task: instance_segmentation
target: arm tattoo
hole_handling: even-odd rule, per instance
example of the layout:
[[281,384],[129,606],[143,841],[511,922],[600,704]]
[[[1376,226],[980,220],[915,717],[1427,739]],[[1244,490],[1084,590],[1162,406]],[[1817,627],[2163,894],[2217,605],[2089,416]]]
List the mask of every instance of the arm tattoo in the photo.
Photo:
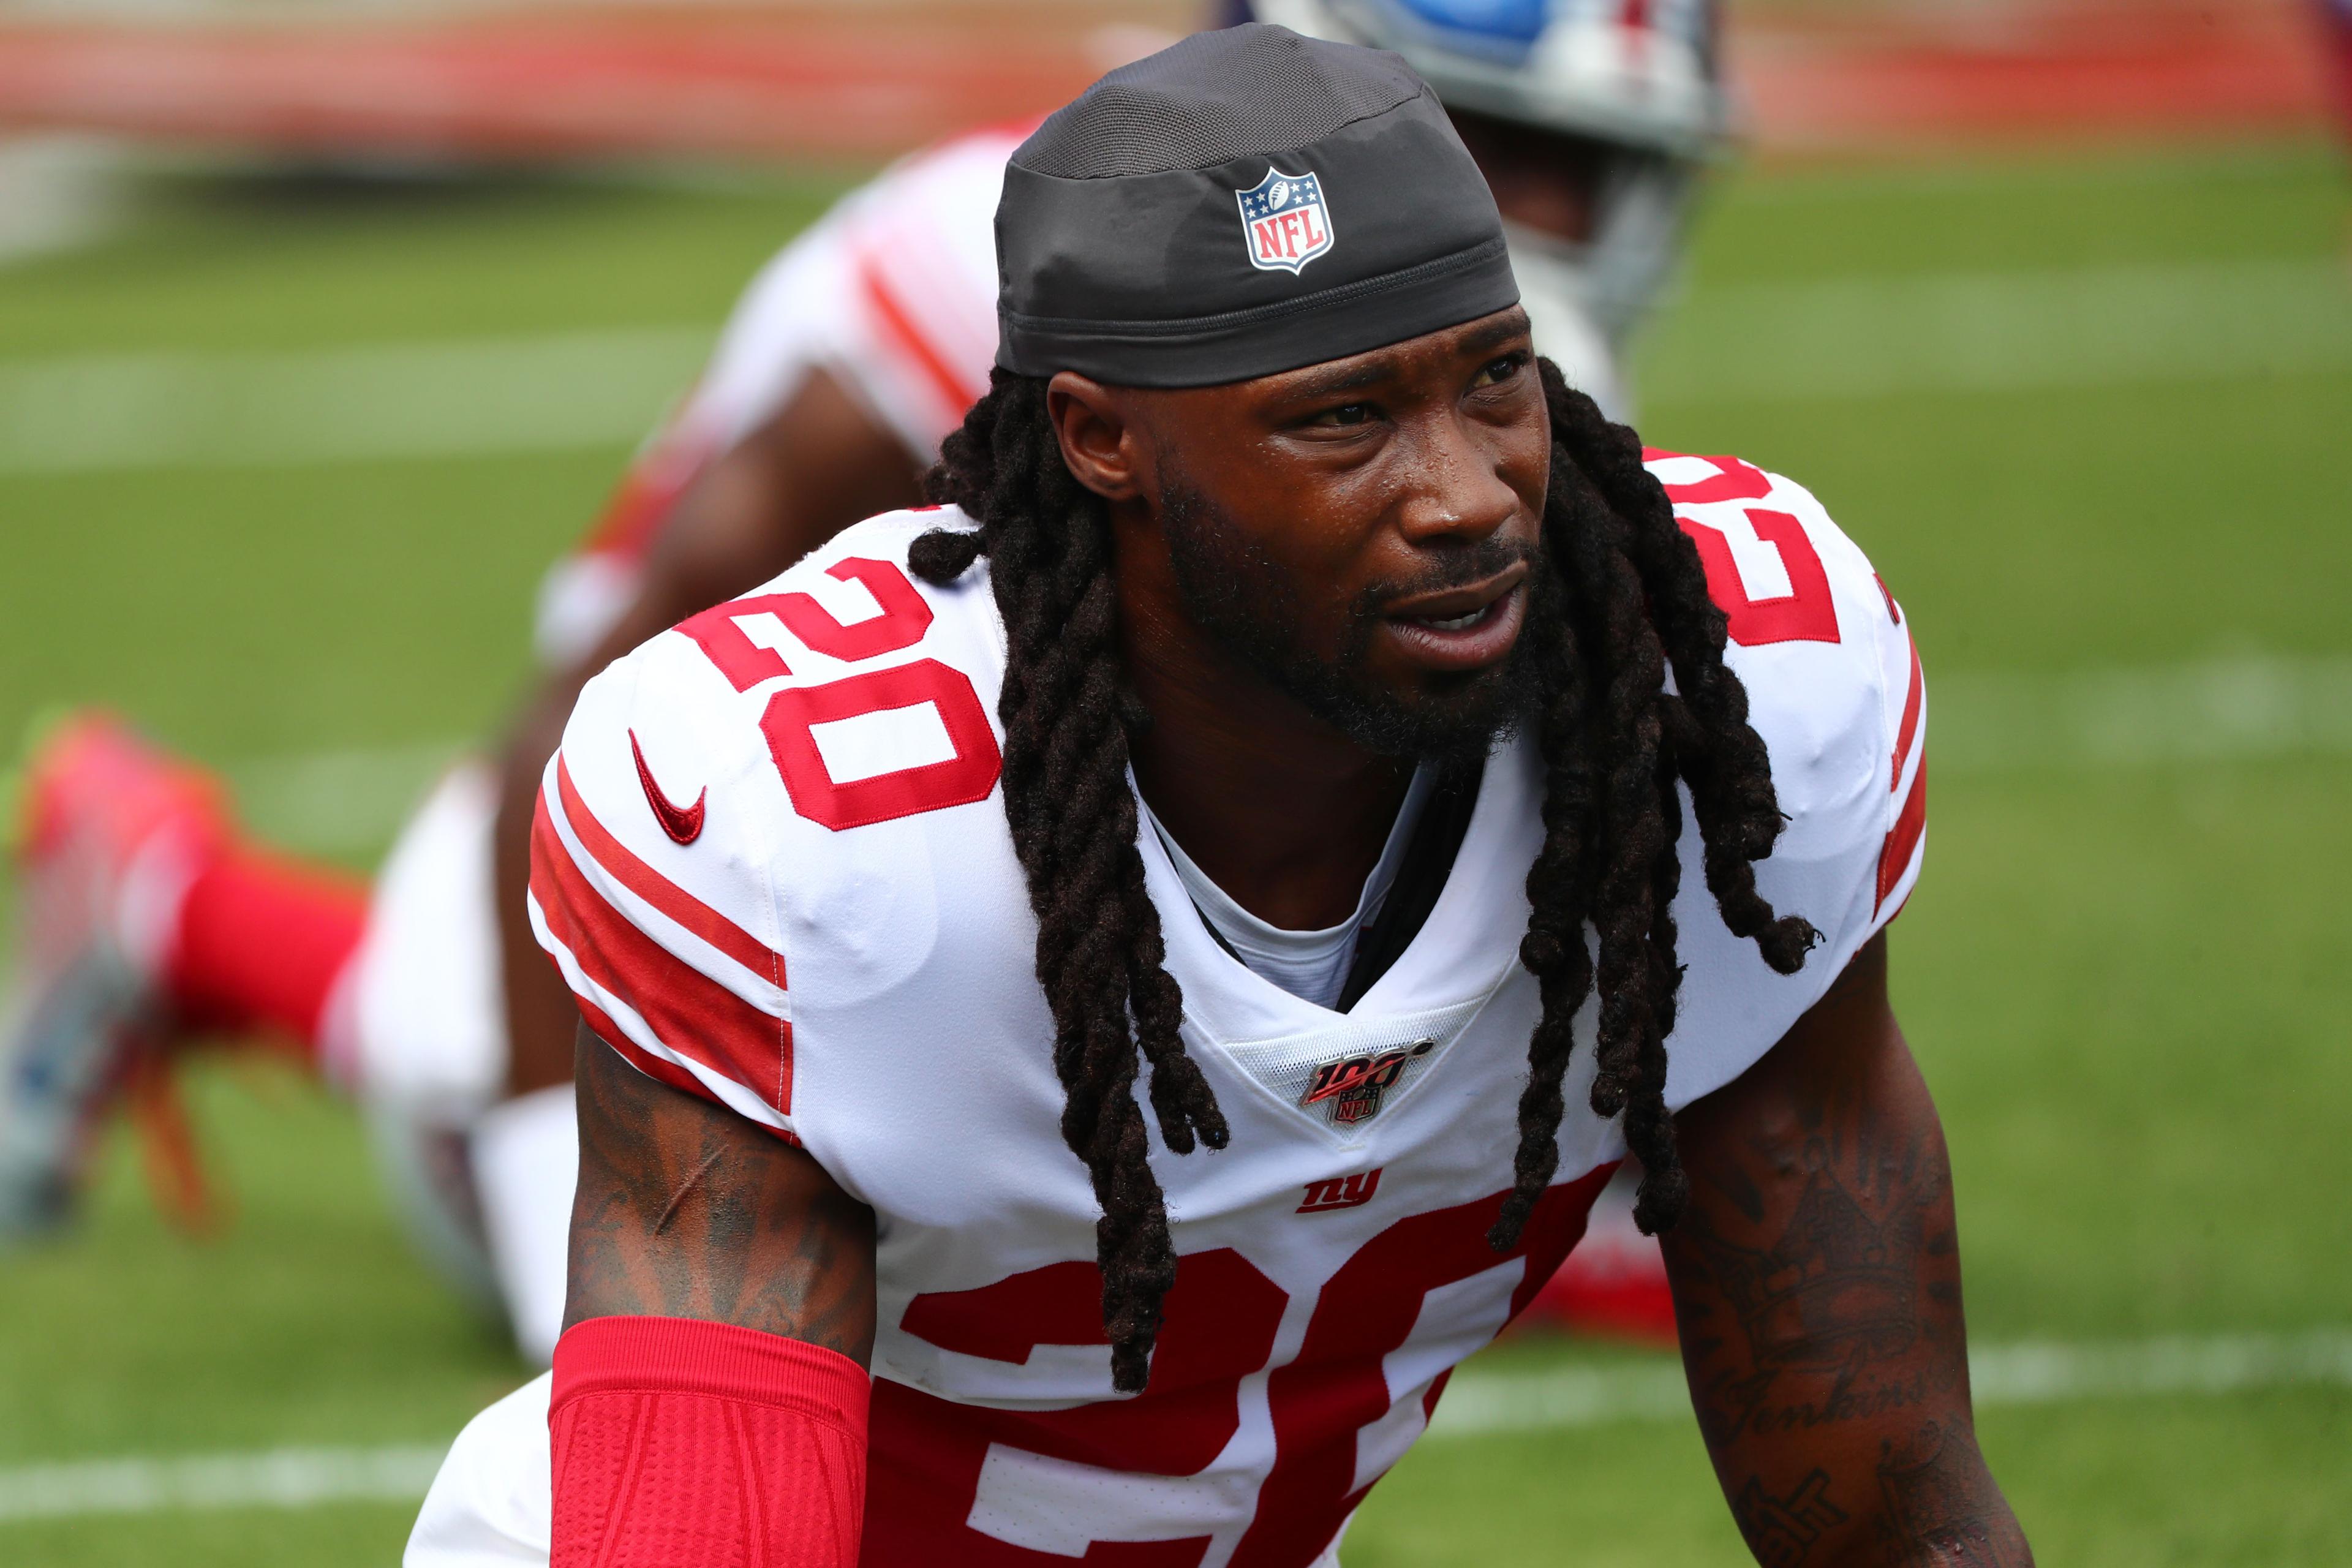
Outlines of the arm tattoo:
[[841,1190],[810,1156],[728,1111],[645,1077],[583,1027],[580,1037],[576,1075],[581,1128],[581,1170],[572,1218],[566,1326],[593,1317],[634,1314],[684,1317],[731,1323],[814,1343],[869,1363],[875,1321],[873,1215]]
[[2013,1568],[2025,1559],[2005,1552],[2001,1542],[2016,1529],[1966,1426],[1954,1422],[1923,1424],[1908,1441],[1884,1441],[1877,1473],[1886,1508],[1886,1541],[1902,1554],[1894,1561],[1924,1568]]
[[[1710,1446],[1929,1407],[1960,1397],[1965,1362],[1958,1310],[1957,1247],[1951,1226],[1948,1173],[1939,1139],[1920,1135],[1887,1142],[1886,1128],[1839,1123],[1818,1106],[1815,1119],[1793,1151],[1759,1150],[1773,1163],[1774,1212],[1736,1229],[1695,1213],[1688,1243],[1716,1295],[1709,1316],[1731,1320],[1720,1339],[1711,1339],[1700,1420]],[[1762,1201],[1752,1180],[1732,1171],[1739,1209]]]
[[1828,1529],[1846,1521],[1848,1515],[1830,1500],[1828,1472],[1816,1467],[1784,1498],[1768,1494],[1759,1477],[1751,1475],[1734,1500],[1734,1520],[1757,1560],[1769,1568],[1795,1568],[1805,1562],[1813,1545]]
[[1681,1224],[1664,1239],[1686,1370],[1702,1433],[1744,1538],[1759,1563],[2029,1568],[2032,1555],[1973,1439],[1950,1172],[1940,1124],[1885,1002],[1884,941],[1865,948],[1826,997],[1747,1076],[1685,1112],[1677,1126],[1694,1196]]

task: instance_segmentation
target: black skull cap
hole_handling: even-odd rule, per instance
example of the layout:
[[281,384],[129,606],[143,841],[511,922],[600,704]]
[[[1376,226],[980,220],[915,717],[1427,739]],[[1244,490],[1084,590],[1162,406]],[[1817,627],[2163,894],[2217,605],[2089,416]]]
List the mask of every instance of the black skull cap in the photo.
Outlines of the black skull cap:
[[1202,33],[1107,75],[1045,121],[1011,157],[996,217],[1001,367],[1033,377],[1071,369],[1109,384],[1174,388],[1230,383],[1360,353],[1489,314],[1517,302],[1497,210],[1486,183],[1431,89],[1399,56],[1255,24]]

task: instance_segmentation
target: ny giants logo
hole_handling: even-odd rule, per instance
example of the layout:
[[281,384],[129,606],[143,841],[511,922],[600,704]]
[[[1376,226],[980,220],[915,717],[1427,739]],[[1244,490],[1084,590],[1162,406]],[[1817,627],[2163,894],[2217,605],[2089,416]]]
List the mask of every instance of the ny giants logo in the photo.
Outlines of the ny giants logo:
[[1328,252],[1334,244],[1330,217],[1317,174],[1288,174],[1271,165],[1256,186],[1236,193],[1251,263],[1260,270],[1287,270],[1297,275],[1310,261]]
[[1429,1054],[1437,1042],[1433,1038],[1422,1038],[1403,1047],[1348,1057],[1318,1067],[1300,1101],[1302,1108],[1332,1101],[1331,1119],[1338,1125],[1351,1125],[1368,1119],[1379,1111],[1385,1090],[1393,1086],[1411,1059]]
[[1352,1208],[1368,1204],[1376,1194],[1382,1172],[1383,1167],[1362,1173],[1309,1183],[1306,1185],[1304,1199],[1295,1213],[1305,1214]]

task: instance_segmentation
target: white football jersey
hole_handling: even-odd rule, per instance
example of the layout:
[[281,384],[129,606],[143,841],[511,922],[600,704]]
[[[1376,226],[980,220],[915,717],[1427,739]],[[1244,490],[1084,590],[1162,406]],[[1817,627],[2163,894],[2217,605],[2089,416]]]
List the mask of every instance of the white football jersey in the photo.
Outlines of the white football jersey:
[[[1540,767],[1524,742],[1493,755],[1450,877],[1416,939],[1350,1011],[1307,1004],[1245,969],[1210,937],[1153,834],[1139,845],[1184,1005],[1183,1036],[1231,1124],[1230,1148],[1178,1157],[1154,1147],[1181,1264],[1144,1394],[1112,1392],[1087,1174],[1062,1142],[1049,1015],[1034,973],[1035,926],[998,795],[1003,633],[982,563],[950,588],[928,586],[905,568],[908,542],[929,528],[970,526],[956,510],[924,510],[866,521],[753,595],[703,613],[617,662],[587,686],[547,776],[533,858],[531,920],[597,1032],[639,1068],[797,1142],[877,1216],[878,1314],[865,1562],[1047,1565],[1089,1555],[1134,1563],[1306,1568],[1335,1540],[1361,1497],[1422,1433],[1452,1367],[1492,1339],[1554,1270],[1624,1147],[1618,1127],[1590,1111],[1591,1005],[1568,1086],[1558,1182],[1509,1255],[1484,1239],[1507,1190],[1538,988],[1516,958],[1528,913],[1523,880],[1539,841]],[[1676,915],[1685,975],[1670,1048],[1669,1101],[1681,1107],[1745,1071],[1810,1007],[1909,891],[1921,856],[1921,684],[1901,615],[1863,556],[1801,488],[1731,459],[1654,455],[1708,567],[1790,825],[1758,880],[1777,910],[1805,915],[1825,936],[1798,975],[1780,977],[1721,924],[1687,826]]]
[[973,132],[910,155],[845,196],[765,265],[741,294],[698,383],[640,448],[600,521],[576,551],[551,571],[541,590],[537,642],[544,661],[559,665],[584,654],[602,637],[635,591],[637,570],[671,507],[703,467],[786,406],[812,371],[822,366],[919,461],[927,461],[986,389],[998,342],[993,221],[1006,161],[1032,127],[1025,124]]

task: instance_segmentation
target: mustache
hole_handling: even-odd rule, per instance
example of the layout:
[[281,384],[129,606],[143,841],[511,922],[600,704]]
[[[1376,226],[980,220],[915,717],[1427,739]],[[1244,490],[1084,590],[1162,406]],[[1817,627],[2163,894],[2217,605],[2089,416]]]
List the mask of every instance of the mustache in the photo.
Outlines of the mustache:
[[1538,542],[1490,537],[1433,562],[1429,567],[1408,577],[1393,578],[1372,584],[1359,594],[1352,609],[1359,617],[1370,618],[1383,616],[1387,605],[1413,597],[1465,588],[1492,578],[1522,563],[1534,569],[1542,556]]

